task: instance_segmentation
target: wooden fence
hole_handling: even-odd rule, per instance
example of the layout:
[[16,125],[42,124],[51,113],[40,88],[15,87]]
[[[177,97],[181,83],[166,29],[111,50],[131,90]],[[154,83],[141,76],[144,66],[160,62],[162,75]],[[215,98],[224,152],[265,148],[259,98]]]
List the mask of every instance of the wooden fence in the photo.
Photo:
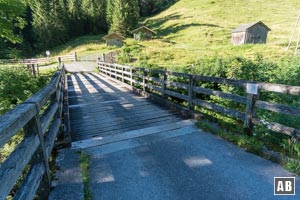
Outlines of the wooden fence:
[[[59,71],[54,75],[49,84],[42,89],[40,91],[12,110],[0,116],[0,148],[11,141],[12,138],[17,134],[21,134],[23,138],[10,155],[0,165],[0,199],[6,199],[9,194],[15,186],[16,182],[21,180],[20,186],[17,190],[14,196],[14,199],[33,199],[39,187],[42,185],[49,190],[51,183],[51,176],[48,162],[56,139],[62,128],[63,110],[63,102],[66,77],[63,65]],[[25,178],[20,179],[21,175]]]
[[53,57],[34,58],[26,59],[2,59],[0,60],[0,64],[17,64],[22,65],[20,64],[27,65],[46,65],[50,63],[58,62],[71,61],[77,61],[77,52],[75,52],[73,53],[61,56]]
[[58,56],[57,59],[57,60],[59,63],[67,61],[78,61],[77,54],[75,51],[73,54],[66,55],[62,56]]
[[[256,110],[257,108],[268,111],[299,117],[300,115],[300,108],[290,107],[290,106],[259,100],[259,93],[263,91],[266,92],[272,92],[300,96],[300,86],[293,86],[277,84],[250,82],[252,81],[237,80],[188,74],[184,73],[180,73],[161,70],[155,70],[125,66],[122,65],[106,63],[98,61],[98,67],[101,73],[108,75],[125,83],[131,85],[133,88],[137,88],[151,96],[158,97],[165,100],[169,97],[179,100],[187,105],[186,111],[187,110],[193,113],[196,107],[200,107],[232,117],[242,121],[247,134],[251,135],[253,131],[254,125],[261,125],[272,131],[285,134],[291,136],[300,136],[300,130],[295,128],[284,125],[274,122],[268,122],[263,119],[256,118]],[[243,104],[245,108],[243,112],[225,107],[207,100],[202,96],[213,96],[231,101],[239,104]],[[203,83],[235,87],[244,91],[245,95],[243,96],[209,88],[203,86]],[[172,80],[182,80],[176,82]]]
[[118,51],[114,51],[112,52],[100,54],[102,55],[99,57],[99,59],[101,62],[110,63],[116,63],[117,61],[117,57],[120,52]]

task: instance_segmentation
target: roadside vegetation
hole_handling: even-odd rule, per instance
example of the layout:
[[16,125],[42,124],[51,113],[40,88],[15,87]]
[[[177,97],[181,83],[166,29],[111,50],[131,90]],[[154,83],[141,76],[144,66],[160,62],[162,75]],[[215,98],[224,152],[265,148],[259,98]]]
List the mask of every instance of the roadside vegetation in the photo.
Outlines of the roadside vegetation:
[[90,160],[90,156],[87,154],[83,152],[80,152],[80,164],[82,172],[82,176],[84,187],[84,200],[90,200],[92,199],[92,195],[89,187],[90,175],[89,176]]
[[[41,71],[41,76],[34,78],[28,71],[28,70],[22,67],[12,67],[6,66],[4,67],[0,67],[0,115],[1,115],[8,111],[12,109],[17,105],[21,103],[39,90],[48,83],[53,74],[53,71]],[[23,133],[21,132],[14,136],[9,143],[5,144],[0,150],[0,163],[2,163],[5,158],[12,152],[17,144],[21,141],[23,137]]]

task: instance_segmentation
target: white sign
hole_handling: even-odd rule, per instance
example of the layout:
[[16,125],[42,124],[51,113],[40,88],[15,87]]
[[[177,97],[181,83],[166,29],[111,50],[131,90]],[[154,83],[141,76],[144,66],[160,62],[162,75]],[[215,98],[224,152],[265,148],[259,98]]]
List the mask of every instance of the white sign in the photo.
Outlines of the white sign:
[[250,94],[258,95],[258,84],[247,83],[246,91],[249,95]]
[[48,49],[46,52],[47,57],[51,56],[50,55],[50,51]]

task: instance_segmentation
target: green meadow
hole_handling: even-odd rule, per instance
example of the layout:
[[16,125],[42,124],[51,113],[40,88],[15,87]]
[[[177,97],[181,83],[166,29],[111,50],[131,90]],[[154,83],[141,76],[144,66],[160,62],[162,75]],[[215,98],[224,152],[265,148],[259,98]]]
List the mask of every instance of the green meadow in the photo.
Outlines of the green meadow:
[[[228,1],[224,0],[181,0],[176,3],[164,11],[150,18],[144,19],[141,22],[157,32],[155,39],[149,41],[137,42],[130,38],[125,41],[128,47],[135,50],[131,53],[134,58],[133,65],[140,65],[142,61],[147,60],[147,63],[168,67],[175,66],[183,66],[190,65],[204,58],[217,57],[223,58],[232,57],[243,57],[252,59],[259,55],[268,60],[276,62],[285,57],[294,55],[295,46],[298,32],[295,34],[292,45],[289,51],[285,50],[291,36],[299,12],[300,2],[295,0],[284,1],[274,0],[263,1],[255,0],[247,0],[243,1],[237,0]],[[230,41],[231,35],[231,31],[239,25],[258,21],[263,21],[271,30],[268,35],[267,44],[252,44],[237,46],[233,46]],[[94,36],[84,36],[52,50],[56,54],[67,53],[73,51],[77,51],[81,55],[97,54],[114,50],[117,48],[107,48],[104,40],[102,40],[103,35],[98,35]]]

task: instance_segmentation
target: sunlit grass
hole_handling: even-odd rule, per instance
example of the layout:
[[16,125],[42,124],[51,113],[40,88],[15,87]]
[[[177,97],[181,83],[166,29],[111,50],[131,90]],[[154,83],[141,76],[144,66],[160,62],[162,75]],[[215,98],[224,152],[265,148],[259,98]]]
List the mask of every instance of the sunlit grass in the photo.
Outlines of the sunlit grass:
[[[201,58],[212,57],[224,57],[241,56],[249,58],[253,58],[258,54],[269,60],[276,62],[283,57],[294,53],[295,42],[295,38],[291,49],[288,53],[285,50],[292,32],[300,7],[300,1],[294,0],[290,0],[283,3],[279,0],[266,1],[248,0],[241,1],[237,0],[228,1],[222,0],[180,0],[166,10],[157,15],[145,20],[142,22],[157,32],[156,38],[149,41],[138,42],[142,48],[133,56],[136,57],[134,65],[140,65],[142,56],[148,63],[163,66],[186,66],[194,63]],[[92,35],[80,37],[64,45],[62,45],[52,50],[52,55],[61,55],[70,53],[76,51],[79,57],[83,57],[91,55],[99,55],[106,52],[117,50],[117,48],[106,47],[105,41],[101,38],[105,35]],[[259,45],[250,45],[234,46],[230,43],[231,31],[241,24],[253,22],[255,21],[262,21],[272,29],[268,37],[267,44]],[[130,37],[125,41],[129,46],[136,43]]]

